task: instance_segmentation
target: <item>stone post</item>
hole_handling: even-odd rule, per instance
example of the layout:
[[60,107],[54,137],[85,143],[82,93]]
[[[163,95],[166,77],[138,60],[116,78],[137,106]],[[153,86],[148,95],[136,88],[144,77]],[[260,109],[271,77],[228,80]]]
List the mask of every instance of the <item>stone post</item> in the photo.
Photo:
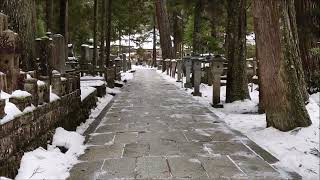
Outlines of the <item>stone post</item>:
[[192,60],[193,64],[194,82],[194,89],[193,96],[202,96],[201,92],[200,92],[201,76],[201,58],[197,57],[193,57]]
[[26,91],[32,95],[32,103],[34,106],[38,106],[39,97],[38,90],[37,79],[31,78],[25,80],[24,89]]
[[115,63],[115,79],[119,81],[121,80],[121,75],[120,70],[121,72],[121,66],[122,62],[121,58],[118,57],[114,59]]
[[123,72],[126,72],[127,70],[127,61],[126,54],[122,54],[122,61],[123,59],[122,65],[123,67],[122,68]]
[[176,72],[177,61],[174,59],[171,61],[171,77],[175,78]]
[[38,39],[36,40],[37,46],[37,56],[39,59],[39,76],[49,76],[50,78],[52,70],[50,66],[50,62],[52,62],[52,49],[53,45],[52,43],[52,39],[46,36],[45,36],[40,39]]
[[114,80],[115,78],[115,67],[110,67],[106,69],[107,73],[106,71],[106,76],[107,86],[110,88],[114,88],[115,86]]
[[6,91],[7,89],[7,85],[6,74],[5,74],[1,72],[0,73],[0,92],[1,90]]
[[59,74],[53,74],[52,79],[52,92],[60,97],[62,96],[61,80],[61,75]]
[[183,58],[183,60],[186,70],[186,82],[184,86],[186,87],[184,88],[192,88],[191,80],[190,75],[191,77],[191,73],[192,61],[190,56],[187,56]]
[[[43,91],[43,101],[46,103],[50,103],[50,83],[49,76],[40,76],[39,79],[41,81],[38,81],[38,85],[38,90]],[[42,81],[44,82],[44,84],[40,83],[39,82]]]
[[170,75],[170,59],[166,59],[165,62],[166,70],[167,72],[166,71],[167,75]]
[[5,108],[5,103],[6,105],[5,99],[0,99],[0,119],[4,118],[5,114],[6,115],[4,110]]
[[213,78],[212,79],[212,85],[213,89],[212,100],[212,106],[216,108],[223,108],[223,106],[220,102],[220,97],[221,75],[223,74],[224,68],[224,64],[225,60],[220,56],[216,56],[211,64],[211,73]]
[[54,34],[52,40],[53,38],[53,58],[49,59],[53,61],[50,62],[50,64],[52,67],[54,69],[58,71],[63,74],[65,73],[66,65],[65,59],[66,60],[65,54],[66,56],[65,44],[65,40],[63,36],[59,34]]
[[182,66],[182,60],[181,59],[177,59],[177,63],[176,67],[177,71],[177,82],[182,82],[182,73],[183,75]]
[[88,72],[89,68],[90,70],[89,63],[89,50],[90,50],[88,45],[84,44],[82,44],[81,47],[81,55],[79,63],[80,65],[81,76],[85,75],[84,74],[84,72]]
[[9,98],[9,102],[10,102],[16,105],[16,106],[20,111],[24,111],[25,108],[32,105],[31,104],[32,99],[31,95],[28,96],[24,96],[20,97],[12,96]]

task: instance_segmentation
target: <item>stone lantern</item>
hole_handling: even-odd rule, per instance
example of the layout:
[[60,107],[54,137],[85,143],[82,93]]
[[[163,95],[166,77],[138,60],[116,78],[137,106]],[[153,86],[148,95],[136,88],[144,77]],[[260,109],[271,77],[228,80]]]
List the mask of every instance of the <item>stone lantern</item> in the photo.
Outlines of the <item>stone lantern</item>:
[[224,68],[225,59],[222,57],[218,55],[217,57],[216,55],[211,63],[212,82],[213,91],[212,98],[212,106],[216,108],[223,108],[223,106],[220,102],[220,89],[221,83],[220,85],[221,79],[221,75],[223,74]]
[[8,38],[6,43],[1,45],[0,52],[0,72],[4,73],[6,76],[6,88],[5,86],[3,87],[6,92],[10,93],[17,89],[18,85],[18,78],[20,73],[19,66],[19,56],[16,51],[16,43],[18,36],[18,34],[10,30],[6,30],[1,33],[1,37],[4,38]]
[[192,58],[191,58],[193,66],[193,71],[194,75],[193,73],[194,79],[194,89],[193,96],[202,96],[201,92],[200,92],[201,76],[202,72],[201,71],[201,67],[202,61],[203,59],[199,57],[194,57]]
[[182,76],[183,72],[182,67],[182,60],[181,59],[177,59],[177,63],[176,67],[177,71],[177,82],[181,82],[182,80]]
[[184,86],[186,87],[184,88],[192,88],[191,80],[190,75],[191,77],[192,61],[190,56],[185,56],[187,57],[183,57],[183,61],[185,68],[186,72],[185,76],[186,74],[186,82]]

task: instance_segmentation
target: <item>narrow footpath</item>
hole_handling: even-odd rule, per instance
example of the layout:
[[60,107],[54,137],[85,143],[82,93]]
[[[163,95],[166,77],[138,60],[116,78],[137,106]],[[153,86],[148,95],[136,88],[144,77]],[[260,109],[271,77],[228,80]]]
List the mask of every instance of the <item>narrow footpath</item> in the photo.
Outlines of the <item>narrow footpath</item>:
[[105,180],[120,179],[137,179],[141,180],[154,179],[158,180],[173,179],[195,179],[199,180],[226,179],[264,179],[271,180],[282,179],[279,174],[270,164],[278,160],[241,134],[230,129],[222,122],[206,107],[200,104],[189,95],[179,90],[176,86],[165,81],[155,70],[139,69],[135,74],[135,78],[131,80],[119,95],[95,131],[90,136],[86,153],[80,157],[81,163],[75,165],[71,172],[70,180],[90,180],[101,179]]

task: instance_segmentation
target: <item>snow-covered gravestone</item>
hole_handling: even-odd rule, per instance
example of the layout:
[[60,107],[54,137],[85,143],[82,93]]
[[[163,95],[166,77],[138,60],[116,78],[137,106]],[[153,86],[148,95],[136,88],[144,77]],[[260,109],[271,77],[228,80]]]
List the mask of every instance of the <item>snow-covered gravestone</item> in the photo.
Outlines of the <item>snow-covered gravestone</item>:
[[61,80],[61,74],[53,74],[52,79],[52,92],[57,95],[61,97],[62,95]]
[[25,108],[29,106],[31,106],[32,97],[30,93],[29,93],[25,91],[18,90],[14,91],[9,99],[9,103],[10,102],[16,105],[16,106],[20,111],[24,111]]
[[43,98],[43,102],[48,103],[50,102],[50,81],[48,76],[40,76],[39,79],[40,81],[37,82],[38,86],[39,96],[39,105],[40,103],[40,95],[44,95],[42,96]]
[[201,77],[202,71],[201,73],[201,68],[202,58],[198,57],[194,57],[192,58],[193,64],[192,62],[193,66],[194,80],[194,89],[193,96],[202,96],[201,92],[200,91]]
[[52,38],[53,40],[53,55],[52,62],[50,62],[52,68],[60,72],[61,73],[65,73],[66,65],[66,61],[65,63],[66,57],[65,57],[66,55],[65,40],[63,36],[59,34],[54,34]]
[[221,76],[223,72],[224,68],[225,59],[223,57],[219,56],[215,56],[212,62],[211,63],[212,82],[213,91],[212,98],[212,106],[216,108],[222,108],[223,106],[220,102],[220,89],[221,83],[220,85],[221,80]]
[[38,87],[37,83],[37,79],[31,78],[27,78],[25,81],[24,86],[24,90],[31,94],[32,96],[32,103],[35,107],[36,106],[38,105],[39,98]]
[[186,82],[184,86],[186,87],[184,88],[190,88],[192,87],[191,80],[190,76],[191,76],[192,61],[190,56],[187,56],[183,58],[184,65],[186,70]]
[[177,82],[181,82],[182,80],[182,72],[183,74],[182,67],[182,60],[180,59],[175,60],[177,61],[176,69],[177,71]]

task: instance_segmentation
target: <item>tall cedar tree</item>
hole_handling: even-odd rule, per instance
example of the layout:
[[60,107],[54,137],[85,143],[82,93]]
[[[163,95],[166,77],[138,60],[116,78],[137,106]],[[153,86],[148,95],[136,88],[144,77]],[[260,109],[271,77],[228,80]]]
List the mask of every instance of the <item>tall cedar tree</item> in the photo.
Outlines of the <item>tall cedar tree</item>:
[[112,65],[111,61],[110,63],[111,46],[111,34],[112,26],[111,28],[112,14],[112,0],[107,0],[107,15],[106,19],[107,21],[106,25],[107,23],[106,30],[106,57],[105,59],[106,67],[111,67]]
[[236,101],[250,98],[248,90],[248,84],[247,75],[246,68],[247,70],[246,63],[246,0],[227,0],[227,7],[228,17],[226,42],[227,48],[228,71],[227,75],[227,79],[226,102],[228,103]]
[[311,124],[310,118],[306,110],[302,91],[304,83],[299,83],[301,82],[299,74],[302,68],[301,59],[299,55],[298,39],[297,32],[295,11],[294,0],[285,0],[281,1],[277,0],[254,0],[254,12],[256,31],[256,38],[259,61],[261,69],[259,78],[263,80],[262,86],[261,86],[264,99],[264,106],[267,118],[267,125],[268,127],[272,126],[282,131],[288,131],[298,127],[305,127]]
[[[170,34],[171,36],[169,20],[166,5],[166,0],[155,0],[156,13],[157,19],[158,28],[160,33],[160,43],[162,51],[162,58],[165,59],[169,59],[174,58],[173,56],[173,52],[171,39]],[[167,69],[163,63],[162,70],[164,71]]]
[[193,40],[193,55],[197,55],[201,53],[201,46],[202,42],[201,37],[201,32],[202,20],[203,16],[202,15],[204,10],[205,0],[197,0],[195,4],[194,13],[194,23]]
[[303,67],[305,77],[310,93],[313,93],[315,88],[317,88],[317,84],[314,84],[320,76],[320,61],[319,57],[312,55],[311,49],[316,47],[318,41],[320,41],[320,34],[319,25],[320,21],[318,16],[315,14],[316,8],[320,8],[320,0],[295,0],[296,17],[298,30],[299,41],[299,45],[301,56]]
[[92,63],[93,71],[95,71],[97,65],[98,53],[97,55],[98,51],[97,48],[98,42],[97,38],[98,24],[98,0],[94,0],[94,15],[93,20],[94,18],[93,24],[94,22],[93,27],[93,44],[94,42],[93,46],[94,46],[93,52],[93,56]]
[[106,0],[101,0],[102,2],[100,14],[100,32],[100,49],[101,51],[99,59],[99,65],[100,69],[103,69],[104,65],[105,55],[105,40],[106,30],[105,26],[106,22],[106,15],[107,17],[106,10],[106,4],[107,6]]
[[19,41],[21,52],[20,60],[21,68],[26,71],[34,68],[35,64],[34,59],[35,61],[35,46],[36,12],[36,8],[34,0],[2,0],[0,3],[0,10],[3,10],[3,13],[9,16],[9,23],[10,27],[9,28],[19,34]]
[[51,32],[53,31],[52,27],[53,29],[53,7],[54,3],[53,5],[53,0],[46,0],[46,18],[47,32]]

